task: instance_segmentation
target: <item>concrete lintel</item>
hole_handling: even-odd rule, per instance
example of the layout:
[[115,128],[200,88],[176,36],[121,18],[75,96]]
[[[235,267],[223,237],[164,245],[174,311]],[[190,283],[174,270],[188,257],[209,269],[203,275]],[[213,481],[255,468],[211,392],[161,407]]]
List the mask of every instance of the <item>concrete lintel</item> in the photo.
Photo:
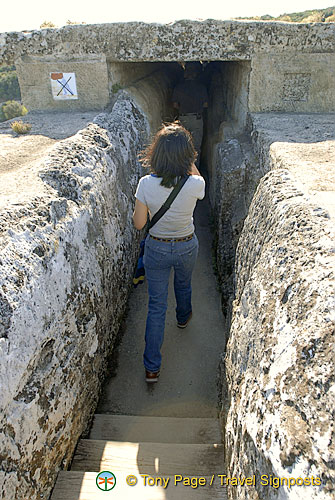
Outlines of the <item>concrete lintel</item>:
[[118,61],[135,61],[154,60],[158,61],[185,60],[224,60],[227,56],[246,59],[255,53],[280,52],[328,53],[335,51],[335,26],[331,23],[316,23],[304,24],[268,22],[222,21],[209,19],[200,22],[187,20],[178,21],[170,25],[143,23],[139,22],[68,26],[57,29],[46,29],[27,32],[18,32],[4,33],[0,35],[0,62],[11,63],[24,54],[35,54],[48,55],[80,53],[84,55],[99,52]]
[[83,63],[87,64],[94,63],[106,63],[106,58],[105,54],[98,53],[94,54],[69,54],[65,53],[63,54],[52,54],[48,55],[32,54],[28,55],[26,54],[16,60],[16,64],[21,63],[27,64],[32,63],[51,63],[55,64],[60,63]]

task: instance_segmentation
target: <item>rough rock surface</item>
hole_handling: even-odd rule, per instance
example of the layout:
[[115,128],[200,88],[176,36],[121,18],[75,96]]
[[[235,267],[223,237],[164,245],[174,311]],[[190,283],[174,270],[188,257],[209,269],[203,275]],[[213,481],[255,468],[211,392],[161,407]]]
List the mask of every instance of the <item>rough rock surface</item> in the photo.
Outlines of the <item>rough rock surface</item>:
[[169,25],[157,24],[149,24],[138,22],[91,25],[69,26],[57,29],[47,29],[24,32],[4,33],[0,35],[0,62],[14,63],[19,57],[32,54],[39,55],[50,55],[54,58],[70,55],[104,54],[113,61],[139,61],[210,60],[249,59],[253,53],[280,52],[297,52],[310,53],[323,52],[327,53],[335,51],[335,26],[331,23],[298,24],[274,22],[221,21],[209,19],[202,22],[186,20],[182,20]]
[[[15,118],[0,123],[0,174],[19,169],[23,167],[31,167],[34,162],[46,156],[48,151],[56,142],[74,135],[92,121],[98,112],[73,112],[70,114],[53,110],[52,112],[30,112],[18,120],[28,123],[32,126],[30,133],[26,135],[17,135],[11,128],[11,124],[19,118]],[[1,183],[0,192],[1,199],[8,189],[8,176],[5,181]]]
[[59,468],[68,466],[78,438],[85,429],[98,401],[101,381],[106,369],[106,360],[111,351],[125,307],[138,247],[138,235],[131,223],[133,195],[140,172],[137,156],[149,134],[148,122],[132,99],[122,92],[111,113],[98,115],[94,121],[76,135],[57,144],[39,169],[35,195],[22,204],[7,206],[0,214],[1,245],[0,250],[0,380],[1,444],[0,497],[9,500],[21,498],[37,499],[49,494]]
[[331,216],[335,218],[335,113],[304,114],[294,113],[287,114],[265,113],[251,115],[251,132],[254,146],[262,166],[266,171],[271,168],[286,167],[302,185],[311,202],[318,204],[327,210]]
[[[327,142],[333,132],[331,127],[332,117],[255,115],[253,119],[253,136],[264,170],[271,169],[261,180],[249,209],[237,247],[235,269],[235,298],[233,305],[231,328],[224,367],[228,388],[223,414],[226,437],[226,469],[229,476],[243,477],[255,475],[257,485],[230,487],[229,492],[231,498],[246,499],[330,499],[334,497],[334,445],[333,434],[335,398],[334,386],[334,273],[335,269],[334,220],[324,198],[313,198],[315,190],[330,189],[331,147]],[[321,478],[321,486],[274,486],[262,484],[261,474],[280,478]],[[311,127],[319,131],[314,134],[307,129]],[[319,154],[310,156],[315,147]],[[284,130],[283,123],[292,125]]]
[[230,324],[231,300],[233,289],[234,264],[236,247],[251,200],[261,176],[264,172],[255,158],[250,138],[247,134],[240,134],[218,144],[215,151],[215,175],[211,182],[214,191],[213,196],[216,232],[215,248],[216,258],[216,267],[221,289],[223,310],[228,324]]

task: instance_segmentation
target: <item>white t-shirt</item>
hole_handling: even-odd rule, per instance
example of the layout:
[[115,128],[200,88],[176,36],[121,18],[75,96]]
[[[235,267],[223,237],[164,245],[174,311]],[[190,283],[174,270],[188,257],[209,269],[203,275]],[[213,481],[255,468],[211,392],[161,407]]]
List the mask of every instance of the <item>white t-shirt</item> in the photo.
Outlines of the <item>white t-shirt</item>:
[[[185,183],[167,211],[155,225],[149,231],[152,236],[163,238],[181,238],[189,235],[194,232],[193,213],[197,200],[203,198],[205,194],[205,181],[202,176],[195,175],[191,175]],[[150,221],[153,216],[161,207],[166,200],[174,187],[167,188],[160,185],[162,178],[156,176],[152,174],[144,176],[140,180],[135,195],[136,198],[148,207],[149,211]]]

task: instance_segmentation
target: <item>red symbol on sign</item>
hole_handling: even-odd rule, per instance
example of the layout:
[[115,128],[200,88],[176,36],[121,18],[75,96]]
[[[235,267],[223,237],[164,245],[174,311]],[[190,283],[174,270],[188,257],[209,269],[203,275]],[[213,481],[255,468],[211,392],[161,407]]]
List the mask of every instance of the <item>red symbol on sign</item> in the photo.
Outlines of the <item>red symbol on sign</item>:
[[51,79],[53,80],[57,80],[63,78],[63,73],[51,73]]

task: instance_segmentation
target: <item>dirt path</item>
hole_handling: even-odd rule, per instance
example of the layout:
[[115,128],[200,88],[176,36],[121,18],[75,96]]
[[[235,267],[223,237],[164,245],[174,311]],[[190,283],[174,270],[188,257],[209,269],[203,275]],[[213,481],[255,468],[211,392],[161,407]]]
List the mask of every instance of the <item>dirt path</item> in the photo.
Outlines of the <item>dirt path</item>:
[[217,370],[224,344],[225,330],[221,308],[221,301],[212,267],[211,241],[212,237],[209,226],[209,209],[207,197],[198,203],[195,214],[196,233],[199,240],[199,254],[192,281],[193,295],[193,318],[185,330],[178,329],[176,325],[175,312],[175,303],[172,280],[173,272],[171,272],[164,342],[162,353],[162,363],[160,379],[157,383],[150,386],[144,381],[144,370],[142,358],[144,347],[144,335],[148,301],[146,283],[133,291],[130,298],[125,331],[119,351],[119,361],[116,375],[105,382],[102,395],[96,413],[112,413],[119,414],[176,417],[217,417],[218,394],[217,389]]
[[[55,144],[62,140],[72,136],[87,125],[98,114],[95,112],[75,112],[71,113],[49,112],[29,113],[28,115],[0,123],[0,208],[10,205],[21,205],[37,194],[42,195],[46,190],[46,186],[38,176],[38,172],[43,159],[47,156]],[[31,124],[32,128],[29,134],[19,136],[12,131],[10,125],[14,120],[21,120]]]
[[[12,172],[27,167],[31,164],[44,157],[52,146],[57,142],[73,135],[83,128],[97,115],[97,111],[92,112],[72,112],[74,113],[48,112],[30,113],[24,117],[20,117],[0,123],[0,174],[7,172]],[[19,136],[12,131],[10,124],[17,120],[21,120],[26,123],[30,123],[32,127],[30,134]]]

